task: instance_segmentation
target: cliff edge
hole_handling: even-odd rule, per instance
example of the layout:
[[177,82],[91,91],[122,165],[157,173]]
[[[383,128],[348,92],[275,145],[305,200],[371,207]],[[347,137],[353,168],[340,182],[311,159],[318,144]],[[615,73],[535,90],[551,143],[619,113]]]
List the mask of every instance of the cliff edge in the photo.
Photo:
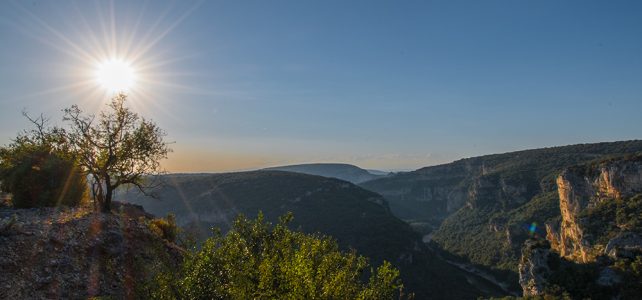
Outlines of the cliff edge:
[[106,296],[118,299],[129,299],[138,297],[140,284],[151,275],[151,270],[163,264],[177,264],[182,258],[183,250],[171,242],[164,239],[150,228],[149,223],[152,217],[140,208],[132,205],[118,205],[113,214],[94,213],[88,208],[74,208],[0,209],[0,299],[72,299]]

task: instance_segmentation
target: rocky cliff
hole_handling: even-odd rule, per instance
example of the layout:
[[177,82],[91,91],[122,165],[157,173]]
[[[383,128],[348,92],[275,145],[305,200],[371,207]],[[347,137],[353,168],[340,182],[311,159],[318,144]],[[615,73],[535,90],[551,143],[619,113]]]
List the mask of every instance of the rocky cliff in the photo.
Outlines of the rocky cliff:
[[141,284],[150,275],[150,271],[162,264],[173,265],[181,261],[183,250],[172,243],[163,239],[151,230],[148,221],[152,218],[138,207],[124,206],[113,214],[97,214],[86,208],[62,209],[47,208],[35,209],[0,209],[0,294],[0,299],[86,299],[92,297],[107,297],[115,299],[132,299],[141,297]]
[[642,295],[639,290],[642,279],[642,214],[642,155],[630,155],[567,168],[556,179],[559,201],[560,221],[546,224],[546,240],[527,241],[524,245],[519,266],[520,283],[524,296],[530,296],[564,292],[570,294],[572,298],[639,299]]
[[550,251],[550,245],[544,240],[527,240],[524,244],[522,251],[522,256],[519,265],[519,274],[520,278],[519,282],[522,287],[524,296],[534,296],[544,294],[551,272],[550,262],[553,255]]
[[497,278],[501,278],[519,290],[518,264],[520,260],[522,244],[530,236],[546,236],[545,224],[559,224],[560,214],[556,177],[565,168],[604,158],[624,155],[642,151],[642,141],[624,141],[609,143],[583,144],[521,151],[462,159],[449,164],[427,167],[411,172],[396,174],[389,177],[366,182],[359,185],[385,196],[394,215],[410,222],[424,234],[430,234],[431,241],[441,248],[465,261],[489,268]]
[[[604,254],[606,244],[598,243],[604,232],[594,232],[591,227],[592,221],[587,218],[590,213],[597,213],[610,205],[617,205],[620,201],[624,205],[633,200],[636,195],[642,193],[642,156],[634,156],[622,159],[609,160],[586,166],[569,168],[556,178],[560,202],[561,224],[547,224],[547,237],[551,241],[553,248],[563,256],[579,262],[587,262],[595,260],[596,256]],[[628,229],[636,228],[626,228],[626,222],[613,218],[602,225],[606,227],[613,227],[620,234],[626,233]]]

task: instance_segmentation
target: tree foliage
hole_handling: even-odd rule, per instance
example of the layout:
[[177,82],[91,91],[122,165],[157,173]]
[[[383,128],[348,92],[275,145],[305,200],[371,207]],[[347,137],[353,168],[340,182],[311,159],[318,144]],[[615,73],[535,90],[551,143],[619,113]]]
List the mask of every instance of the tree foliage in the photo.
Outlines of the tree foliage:
[[78,160],[80,167],[91,178],[92,196],[103,212],[109,212],[111,208],[111,203],[115,189],[123,185],[132,185],[138,188],[143,192],[147,192],[149,185],[145,180],[147,175],[153,175],[160,172],[159,161],[167,156],[170,150],[163,140],[165,133],[153,122],[142,118],[124,105],[128,96],[119,93],[108,105],[108,110],[100,113],[98,117],[91,115],[85,115],[81,109],[75,105],[64,110],[64,120],[70,122],[70,127],[64,134],[66,141]]
[[155,123],[140,117],[125,106],[127,96],[123,93],[114,97],[108,105],[108,110],[101,112],[98,117],[85,114],[76,104],[64,110],[64,120],[70,123],[68,129],[58,127],[48,128],[44,116],[34,120],[25,115],[36,125],[36,129],[24,132],[10,145],[0,150],[0,178],[3,190],[13,193],[16,206],[50,206],[57,203],[77,204],[82,195],[76,193],[78,188],[84,192],[86,185],[85,181],[87,177],[91,178],[91,190],[96,208],[106,212],[111,211],[111,203],[115,189],[124,185],[135,186],[145,194],[151,186],[148,180],[149,176],[160,173],[160,160],[166,157],[170,149],[163,140],[165,134]]
[[25,113],[24,115],[35,125],[35,129],[21,133],[8,146],[0,148],[0,178],[2,190],[12,194],[12,203],[14,207],[22,208],[56,206],[60,205],[75,206],[82,201],[86,191],[86,180],[78,166],[77,162],[64,141],[64,137],[59,129],[46,128],[47,120],[42,116],[33,120]]
[[289,230],[287,224],[292,218],[291,214],[282,217],[276,227],[265,221],[261,213],[256,220],[249,220],[241,216],[234,222],[233,227],[225,236],[218,234],[206,241],[200,249],[187,257],[179,272],[165,272],[157,276],[150,296],[159,299],[392,299],[402,286],[399,277],[399,271],[386,261],[376,269],[370,267],[366,258],[353,252],[341,252],[336,242],[330,238],[316,235],[311,235]]
[[148,226],[150,230],[156,234],[164,239],[172,242],[176,242],[176,240],[179,234],[179,228],[176,223],[176,219],[174,213],[170,213],[164,218],[155,218],[149,222]]

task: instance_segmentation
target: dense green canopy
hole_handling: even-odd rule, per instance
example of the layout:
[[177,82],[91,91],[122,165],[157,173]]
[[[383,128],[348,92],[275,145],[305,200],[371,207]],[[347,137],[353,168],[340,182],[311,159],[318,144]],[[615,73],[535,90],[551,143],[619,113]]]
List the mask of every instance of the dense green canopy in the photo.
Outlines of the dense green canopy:
[[386,261],[376,269],[370,267],[366,258],[353,252],[341,252],[336,242],[328,237],[306,234],[288,229],[287,224],[292,218],[291,214],[283,217],[277,225],[273,226],[264,220],[261,213],[256,220],[249,220],[241,216],[235,222],[232,229],[224,236],[217,234],[205,242],[202,248],[187,257],[179,272],[166,272],[156,276],[152,293],[153,298],[164,299],[371,299],[390,299],[397,296],[402,285],[398,278],[399,272]]

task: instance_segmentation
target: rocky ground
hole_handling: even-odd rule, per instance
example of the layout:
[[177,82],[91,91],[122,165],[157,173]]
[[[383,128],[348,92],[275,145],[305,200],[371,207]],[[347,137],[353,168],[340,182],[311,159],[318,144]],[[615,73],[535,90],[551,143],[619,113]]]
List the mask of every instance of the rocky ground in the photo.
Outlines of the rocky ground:
[[0,291],[0,299],[76,299],[103,296],[119,299],[136,298],[140,295],[140,285],[150,274],[149,270],[161,264],[168,265],[179,263],[183,250],[171,242],[164,240],[157,234],[150,230],[148,224],[151,216],[138,207],[130,205],[118,205],[112,214],[94,213],[88,208],[59,208],[21,209],[0,208]]

